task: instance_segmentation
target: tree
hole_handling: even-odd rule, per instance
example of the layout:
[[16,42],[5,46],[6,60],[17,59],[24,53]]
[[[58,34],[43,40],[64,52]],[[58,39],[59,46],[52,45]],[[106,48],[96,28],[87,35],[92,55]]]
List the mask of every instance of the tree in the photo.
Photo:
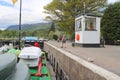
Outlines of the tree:
[[54,32],[52,31],[50,31],[49,36],[48,35],[49,39],[53,39]]
[[102,29],[101,27],[102,36],[107,40],[110,40],[115,41],[116,40],[120,40],[120,2],[119,2],[109,5],[107,9],[106,9],[102,18],[102,23],[101,21],[102,25]]
[[75,24],[74,24],[75,22],[74,21],[76,16],[83,13],[83,12],[88,13],[97,13],[99,8],[102,7],[103,7],[107,0],[53,0],[52,2],[44,7],[46,11],[44,12],[51,15],[46,17],[46,18],[51,20],[53,21],[57,21],[59,26],[61,29],[62,30],[69,34],[73,34],[74,32],[74,28]]
[[53,39],[57,40],[58,38],[58,36],[54,34],[53,37]]
[[5,30],[1,32],[1,36],[11,37],[16,36],[14,37],[18,36],[18,35],[17,31],[13,30]]
[[49,30],[49,33],[51,31],[55,32],[55,27],[54,22],[52,22],[51,27]]
[[23,38],[24,37],[25,37],[27,33],[28,32],[24,31],[21,33]]

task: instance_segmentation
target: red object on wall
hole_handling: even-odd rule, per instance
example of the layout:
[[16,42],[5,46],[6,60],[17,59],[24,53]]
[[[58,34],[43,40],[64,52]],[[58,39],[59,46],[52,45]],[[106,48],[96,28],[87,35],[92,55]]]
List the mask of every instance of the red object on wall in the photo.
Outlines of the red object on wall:
[[78,34],[76,34],[76,40],[79,41],[80,39],[80,35]]

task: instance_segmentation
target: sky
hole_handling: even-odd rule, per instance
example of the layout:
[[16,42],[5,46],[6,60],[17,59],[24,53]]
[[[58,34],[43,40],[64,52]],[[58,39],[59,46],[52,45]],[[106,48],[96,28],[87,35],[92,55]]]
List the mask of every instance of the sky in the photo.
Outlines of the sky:
[[[46,16],[48,15],[44,13],[45,9],[44,11],[43,7],[48,4],[53,0],[22,0],[22,18],[21,23],[24,24],[30,23],[29,24],[35,23],[46,22],[44,21],[45,17]],[[2,30],[6,28],[10,25],[14,25],[19,24],[19,6],[20,0],[18,0],[15,4],[15,5],[12,4],[12,0],[0,0],[0,29]],[[108,0],[108,3],[112,3],[116,1],[117,0]]]

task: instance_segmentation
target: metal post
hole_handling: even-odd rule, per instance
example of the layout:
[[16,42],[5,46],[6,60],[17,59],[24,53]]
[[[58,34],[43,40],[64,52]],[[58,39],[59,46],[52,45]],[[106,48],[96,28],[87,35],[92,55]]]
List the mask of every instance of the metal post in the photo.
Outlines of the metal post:
[[20,7],[19,20],[19,49],[21,49],[21,16],[22,4],[22,0],[20,0]]
[[83,2],[84,10],[84,16],[85,14],[85,7],[86,9],[85,1]]

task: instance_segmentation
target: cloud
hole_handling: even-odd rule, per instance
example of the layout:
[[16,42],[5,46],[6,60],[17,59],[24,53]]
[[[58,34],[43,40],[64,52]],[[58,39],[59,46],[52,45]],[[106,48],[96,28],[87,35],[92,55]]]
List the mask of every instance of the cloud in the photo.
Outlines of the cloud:
[[[29,23],[38,23],[44,21],[44,19],[46,15],[46,14],[43,13],[44,10],[43,7],[44,6],[51,2],[53,0],[22,0],[22,24]],[[17,1],[15,5],[12,4],[12,0],[0,0],[0,28],[5,28],[9,25],[19,24],[19,6],[20,0]],[[117,0],[108,0],[109,3],[115,2]]]
[[[44,10],[43,7],[44,6],[51,2],[53,0],[22,0],[22,24],[28,23],[32,24],[30,23],[36,23],[43,22],[46,15],[46,14],[43,13]],[[15,5],[12,4],[12,0],[0,0],[0,28],[7,27],[9,25],[19,24],[19,8],[20,0],[17,1]]]
[[108,3],[113,3],[118,0],[108,0]]

